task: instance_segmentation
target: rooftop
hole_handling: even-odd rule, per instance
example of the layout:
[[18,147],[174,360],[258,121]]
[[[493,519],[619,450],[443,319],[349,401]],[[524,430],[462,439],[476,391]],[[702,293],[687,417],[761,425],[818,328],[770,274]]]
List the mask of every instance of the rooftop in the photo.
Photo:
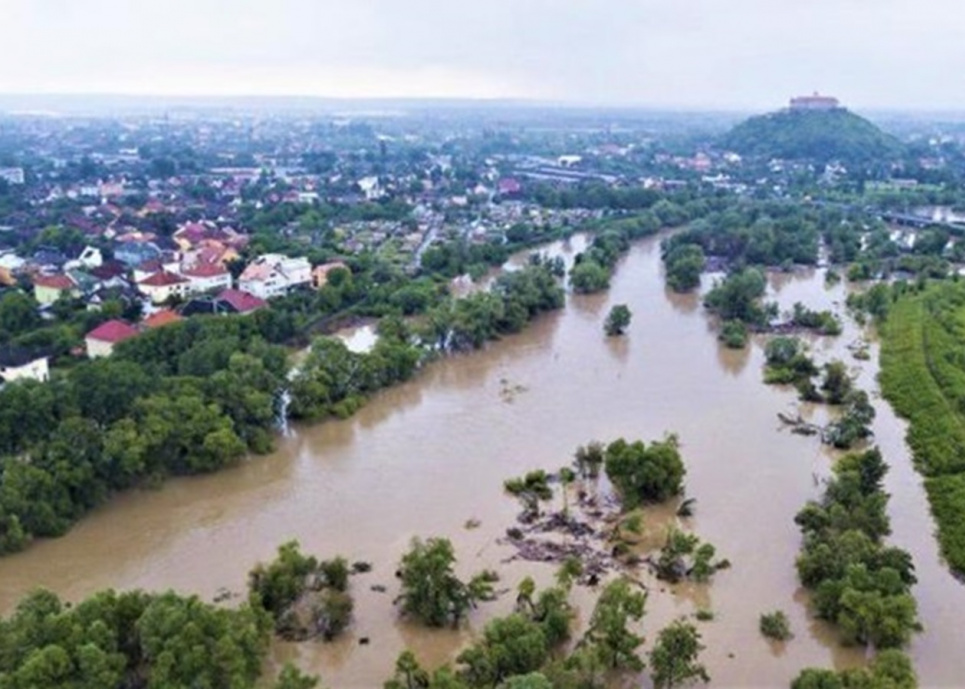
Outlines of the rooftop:
[[144,319],[142,323],[145,328],[155,328],[160,327],[181,321],[183,318],[177,313],[170,309],[163,309]]
[[244,291],[231,289],[226,289],[218,295],[218,300],[227,303],[238,313],[248,313],[267,306],[267,302]]
[[138,331],[131,325],[123,321],[115,319],[105,322],[87,334],[86,338],[115,344],[133,337],[137,335]]
[[188,282],[187,278],[165,271],[161,271],[151,275],[140,281],[139,285],[153,287],[161,287],[182,284]]
[[44,275],[36,276],[33,281],[35,286],[58,290],[72,290],[76,286],[73,280],[66,275],[62,274]]

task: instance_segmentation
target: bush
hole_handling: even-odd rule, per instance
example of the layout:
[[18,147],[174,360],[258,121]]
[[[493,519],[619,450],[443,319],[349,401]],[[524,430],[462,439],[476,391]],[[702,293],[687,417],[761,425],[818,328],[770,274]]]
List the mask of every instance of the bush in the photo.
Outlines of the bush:
[[605,333],[609,336],[617,336],[623,334],[630,323],[632,315],[628,307],[624,304],[620,304],[614,306],[610,311],[606,319],[604,326]]
[[774,612],[761,615],[759,622],[759,628],[762,635],[769,639],[777,641],[787,641],[793,636],[790,629],[789,621],[786,615],[783,611],[778,610]]
[[743,322],[736,320],[731,320],[724,322],[719,338],[727,348],[734,349],[742,349],[747,345],[748,335],[747,328]]

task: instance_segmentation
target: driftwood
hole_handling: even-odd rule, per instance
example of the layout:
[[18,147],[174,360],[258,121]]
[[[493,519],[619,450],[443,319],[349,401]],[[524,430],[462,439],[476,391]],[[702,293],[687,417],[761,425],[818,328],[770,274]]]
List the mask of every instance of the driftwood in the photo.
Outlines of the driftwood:
[[621,553],[611,540],[615,527],[620,521],[620,503],[614,496],[604,495],[589,491],[582,486],[576,490],[576,500],[566,510],[540,513],[525,504],[517,519],[518,525],[507,529],[506,537],[499,539],[498,543],[512,546],[516,552],[503,562],[522,561],[562,564],[575,559],[581,564],[581,573],[575,577],[575,583],[594,587],[616,569],[627,570],[637,561],[632,557],[621,557]]
[[779,412],[777,415],[781,422],[790,427],[792,433],[808,436],[821,435],[822,439],[825,438],[826,428],[806,421],[799,415],[795,417]]

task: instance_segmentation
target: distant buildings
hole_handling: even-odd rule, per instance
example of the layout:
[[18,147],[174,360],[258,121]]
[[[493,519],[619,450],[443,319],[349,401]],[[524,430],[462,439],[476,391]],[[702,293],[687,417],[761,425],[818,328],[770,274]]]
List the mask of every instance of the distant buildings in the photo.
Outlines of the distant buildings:
[[6,167],[4,168],[0,168],[0,178],[9,184],[17,185],[21,185],[25,183],[24,169],[17,167]]
[[841,107],[838,99],[833,97],[825,96],[821,96],[817,91],[810,96],[793,97],[790,101],[789,108],[793,111],[828,111],[837,109]]

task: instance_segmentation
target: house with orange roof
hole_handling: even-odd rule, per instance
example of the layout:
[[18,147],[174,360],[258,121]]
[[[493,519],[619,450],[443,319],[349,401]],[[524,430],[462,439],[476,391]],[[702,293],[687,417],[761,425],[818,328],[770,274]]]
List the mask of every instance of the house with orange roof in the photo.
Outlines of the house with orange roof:
[[322,289],[328,282],[328,275],[334,270],[340,269],[350,271],[349,267],[344,262],[338,261],[317,265],[312,271],[312,284],[315,289]]
[[184,320],[182,316],[170,309],[161,309],[143,320],[142,324],[145,329],[152,329],[179,322]]

